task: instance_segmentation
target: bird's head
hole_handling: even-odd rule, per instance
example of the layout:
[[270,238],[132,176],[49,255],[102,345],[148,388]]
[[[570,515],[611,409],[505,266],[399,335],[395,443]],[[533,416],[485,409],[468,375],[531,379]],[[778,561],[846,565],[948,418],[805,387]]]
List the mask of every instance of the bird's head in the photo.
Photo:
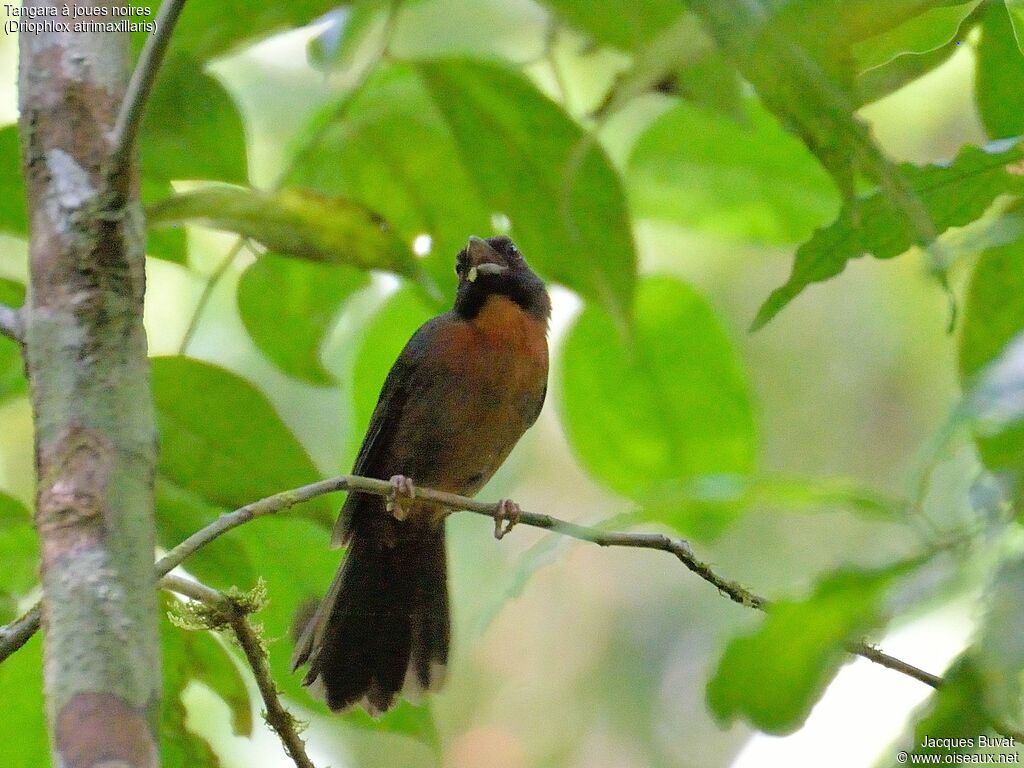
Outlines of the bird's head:
[[466,246],[457,256],[456,271],[459,278],[455,309],[462,316],[472,320],[491,296],[504,296],[516,303],[527,313],[546,323],[550,315],[551,305],[544,283],[530,268],[522,254],[510,238],[503,236],[492,237],[485,240],[471,235]]

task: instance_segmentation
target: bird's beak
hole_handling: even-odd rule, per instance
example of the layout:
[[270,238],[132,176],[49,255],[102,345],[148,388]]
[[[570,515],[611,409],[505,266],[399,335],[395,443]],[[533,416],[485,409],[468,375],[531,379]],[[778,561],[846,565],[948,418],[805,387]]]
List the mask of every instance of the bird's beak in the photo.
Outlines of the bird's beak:
[[501,256],[484,240],[475,236],[470,236],[466,248],[466,252],[470,259],[471,266],[467,274],[467,280],[472,283],[481,275],[499,275],[507,271],[508,267],[500,263]]

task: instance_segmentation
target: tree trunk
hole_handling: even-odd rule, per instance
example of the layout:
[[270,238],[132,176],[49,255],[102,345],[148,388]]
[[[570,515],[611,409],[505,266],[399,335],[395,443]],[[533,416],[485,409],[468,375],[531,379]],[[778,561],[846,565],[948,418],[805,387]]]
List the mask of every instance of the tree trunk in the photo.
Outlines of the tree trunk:
[[[34,413],[38,481],[36,523],[42,544],[43,618],[47,712],[55,765],[82,768],[96,765],[157,766],[157,727],[160,690],[159,651],[153,569],[153,479],[156,457],[156,441],[142,313],[145,281],[143,222],[133,173],[106,178],[111,131],[126,88],[131,40],[125,33],[25,32],[20,35],[20,122],[30,222],[31,288],[24,315],[25,349]],[[26,0],[24,6],[56,13],[32,20],[74,24],[63,12],[72,3]],[[77,0],[77,7],[109,5],[101,0]]]

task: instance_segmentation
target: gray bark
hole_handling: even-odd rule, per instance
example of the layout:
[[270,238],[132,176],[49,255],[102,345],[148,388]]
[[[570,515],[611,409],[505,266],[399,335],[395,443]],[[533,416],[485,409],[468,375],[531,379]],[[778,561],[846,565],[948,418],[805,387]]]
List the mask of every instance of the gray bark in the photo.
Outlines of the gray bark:
[[[143,221],[132,170],[107,178],[110,136],[127,82],[130,39],[126,34],[44,32],[20,35],[20,122],[30,224],[31,287],[22,319],[35,423],[37,480],[36,523],[42,546],[44,673],[48,717],[55,765],[82,768],[101,764],[134,767],[158,765],[157,723],[160,694],[160,666],[154,574],[153,493],[156,441],[142,313],[145,282]],[[25,7],[55,8],[59,22],[64,2],[25,0]],[[111,5],[100,0],[78,0],[77,5]]]

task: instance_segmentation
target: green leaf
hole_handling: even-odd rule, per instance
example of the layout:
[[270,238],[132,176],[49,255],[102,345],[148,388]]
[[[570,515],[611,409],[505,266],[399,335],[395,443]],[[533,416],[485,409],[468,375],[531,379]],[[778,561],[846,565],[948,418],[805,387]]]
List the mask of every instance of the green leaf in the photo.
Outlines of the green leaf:
[[[839,45],[852,45],[900,29],[909,22],[938,6],[961,6],[975,0],[895,0],[881,5],[875,0],[784,0],[773,4],[777,9],[781,8],[786,12],[782,19],[786,23],[795,24],[800,31],[802,41],[813,41],[817,31],[821,48]],[[837,27],[822,28],[820,24],[831,19],[837,22]],[[835,51],[832,55],[839,56],[841,52]]]
[[741,117],[738,113],[742,102],[738,75],[734,66],[723,56],[692,13],[684,13],[633,52],[631,67],[617,76],[612,88],[593,115],[600,118],[617,111],[636,97],[647,92],[677,93],[703,106],[721,111],[733,117]]
[[[12,497],[0,492],[0,562],[3,566],[0,576],[0,593],[15,597],[23,597],[39,582],[39,543],[34,528],[31,514],[21,503]],[[8,616],[5,621],[14,617]]]
[[[312,463],[260,393],[244,380],[222,369],[189,358],[173,357],[153,359],[153,388],[162,442],[158,488],[158,512],[162,541],[167,546],[216,518],[222,511],[318,479]],[[259,616],[265,623],[274,678],[285,692],[304,704],[325,712],[323,705],[315,705],[290,670],[290,648],[281,640],[288,636],[296,610],[311,597],[322,596],[340,559],[338,553],[331,550],[324,524],[334,519],[338,501],[320,498],[305,505],[302,513],[260,520],[230,532],[189,559],[188,570],[216,588],[251,587],[258,572],[266,580],[272,599]],[[346,716],[357,725],[402,733],[435,745],[438,739],[429,708],[404,704],[377,722],[356,713]],[[163,540],[165,534],[183,528],[172,540]]]
[[393,64],[376,73],[350,101],[335,105],[320,115],[310,131],[322,136],[315,149],[298,162],[293,181],[356,199],[380,211],[408,243],[422,233],[431,236],[434,250],[424,264],[436,283],[454,292],[453,259],[470,234],[488,234],[504,216],[511,222],[511,233],[537,271],[608,307],[617,317],[626,313],[635,277],[635,258],[623,194],[617,177],[601,149],[567,116],[519,74],[499,66],[446,58],[410,65]]
[[210,186],[170,197],[151,207],[147,214],[152,224],[193,222],[236,233],[260,242],[269,249],[309,260],[337,264],[348,264],[364,269],[384,269],[412,276],[418,271],[410,251],[390,233],[387,225],[375,214],[359,204],[340,198],[325,197],[308,191],[291,189],[273,193],[226,186]]
[[393,11],[385,0],[356,0],[347,6],[338,7],[327,15],[328,20],[323,30],[309,41],[306,52],[311,65],[320,69],[345,71],[357,60],[366,48],[372,45],[375,49],[380,46],[388,17]]
[[766,107],[795,132],[833,176],[844,197],[852,196],[854,174],[863,156],[861,148],[867,138],[866,128],[853,116],[854,102],[850,91],[854,76],[850,47],[858,34],[865,34],[873,25],[865,26],[860,2],[842,4],[835,0],[794,0],[779,4],[745,3],[734,0],[706,0],[690,7],[701,19],[709,33],[758,93]]
[[[214,519],[223,511],[318,479],[311,461],[260,392],[236,375],[206,363],[182,357],[154,358],[152,380],[162,443],[158,487],[158,519],[162,532],[182,527],[189,533]],[[333,521],[339,501],[320,498],[282,516],[264,518],[231,531],[190,558],[186,565],[190,572],[217,589],[250,588],[258,573],[265,579],[272,599],[258,617],[265,622],[274,679],[286,693],[307,706],[316,706],[290,669],[291,650],[282,640],[288,636],[296,610],[305,602],[324,593],[341,558],[330,549],[326,523]],[[437,739],[429,707],[413,708],[406,704],[372,727],[394,730],[434,743]],[[364,724],[358,715],[351,715],[353,723]]]
[[[209,503],[198,493],[177,485],[161,475],[156,482],[156,513],[157,535],[159,543],[166,548],[172,547],[211,523],[232,508]],[[247,585],[255,583],[258,571],[249,553],[239,543],[236,536],[228,535],[219,537],[191,556],[187,565],[189,571],[202,580],[217,583],[231,573],[232,581],[228,584]]]
[[352,293],[368,284],[366,273],[340,265],[331,265],[285,258],[267,252],[250,266],[241,277],[238,288],[238,302],[241,318],[248,332],[262,352],[287,374],[315,385],[328,386],[334,383],[333,376],[323,368],[319,357],[321,345],[343,303]]
[[656,120],[638,140],[629,162],[628,178],[631,207],[636,216],[662,219],[715,233],[770,242],[793,242],[807,238],[816,227],[833,218],[838,210],[838,195],[830,179],[806,148],[752,99],[745,104],[750,123],[744,127],[724,117],[682,102]]
[[20,613],[17,598],[13,595],[0,588],[0,624],[6,624],[16,619]]
[[404,243],[411,244],[420,234],[431,238],[431,251],[421,262],[434,281],[453,298],[456,283],[453,278],[454,258],[471,234],[486,235],[492,232],[491,215],[496,211],[486,204],[461,158],[445,122],[410,66],[393,64],[379,67],[355,94],[329,104],[317,114],[296,146],[302,148],[315,136],[310,152],[297,152],[289,182],[360,202],[381,214]]
[[20,502],[0,491],[0,563],[4,564],[0,578],[0,625],[12,621],[21,613],[18,604],[20,599],[24,597],[38,584],[40,563],[39,544],[30,514]]
[[597,42],[628,51],[635,50],[677,19],[684,6],[674,0],[648,0],[642,3],[622,2],[618,0],[546,0],[546,4],[559,16],[572,26],[593,36]]
[[946,43],[932,49],[919,52],[914,51],[899,53],[885,62],[860,73],[857,78],[855,94],[860,105],[871,103],[892,93],[935,69],[950,59],[960,48],[979,21],[978,9],[962,20],[959,27]]
[[1024,0],[1005,0],[1005,4],[1010,17],[1019,50],[1024,54]]
[[716,41],[758,93],[766,107],[795,132],[831,174],[845,201],[853,200],[859,176],[886,185],[895,207],[914,223],[923,240],[932,236],[920,203],[907,188],[907,184],[874,141],[867,125],[854,113],[859,103],[855,90],[856,76],[852,47],[855,43],[891,30],[930,7],[928,0],[895,0],[881,5],[875,0],[792,0],[782,3],[751,3],[740,0],[708,0],[690,5]]
[[[898,203],[884,191],[877,190],[851,204],[845,205],[835,223],[818,231],[798,249],[791,274],[787,282],[772,293],[760,309],[753,323],[753,329],[761,328],[806,287],[839,274],[850,259],[868,253],[880,259],[894,258],[917,243],[917,234]],[[1024,177],[1019,166],[1024,155],[1019,144],[1008,147],[1004,142],[986,148],[964,147],[954,161],[945,165],[916,166],[902,163],[899,170],[923,204],[938,234],[951,227],[964,225],[980,217],[998,195],[1024,191]]]
[[140,167],[145,178],[162,180],[203,179],[242,183],[248,179],[245,133],[240,113],[231,97],[215,78],[205,72],[201,63],[187,57],[173,57],[162,68],[147,106],[140,134]]
[[544,567],[558,561],[565,551],[573,542],[566,537],[554,536],[544,536],[514,559],[510,573],[503,576],[500,589],[486,592],[486,600],[477,615],[473,627],[473,637],[483,637],[492,623],[512,600],[521,596],[534,575]]
[[382,304],[360,333],[360,343],[352,370],[353,394],[353,428],[351,432],[351,450],[353,459],[358,451],[385,379],[404,346],[418,328],[433,316],[431,309],[412,288],[404,288],[395,293]]
[[[177,224],[169,227],[148,227],[146,234],[146,255],[182,265],[187,263],[187,244],[185,228]],[[169,181],[143,177],[140,186],[140,194],[143,206],[147,207],[169,197],[174,193]]]
[[[216,519],[222,513],[267,496],[316,481],[320,477],[308,456],[279,418],[266,398],[246,381],[227,371],[183,356],[153,359],[152,381],[162,442],[157,487],[157,521],[160,544],[169,548]],[[245,588],[255,582],[257,573],[266,575],[263,548],[242,546],[242,537],[234,531],[200,550],[188,562],[188,569],[202,579],[223,588],[235,585]],[[321,497],[288,514],[305,516],[326,527],[333,520],[335,505]]]
[[[1005,410],[1000,404],[1008,387],[1012,389],[1013,378],[1020,386],[1020,372],[1014,373],[1014,359],[1007,358],[1003,367],[998,365],[1004,352],[1010,350],[1011,341],[1024,332],[1024,241],[1019,240],[986,251],[978,260],[968,289],[959,344],[959,369],[965,388],[978,387],[971,397],[976,414],[984,418],[995,409],[997,415]],[[1024,425],[1004,424],[1010,428],[1003,431],[997,424],[995,429],[976,436],[983,462],[991,469],[1024,469]]]
[[941,236],[942,254],[946,268],[951,265],[958,259],[973,259],[988,249],[1013,243],[1024,236],[1024,204],[1016,197],[1006,196],[997,199],[984,215],[965,226],[952,228]]
[[1002,563],[987,594],[988,608],[976,647],[975,662],[978,677],[982,684],[986,711],[993,714],[999,721],[1019,731],[1024,710],[1024,691],[1021,686],[1024,675],[1024,613],[1020,610],[1024,602],[1024,557],[1017,556]]
[[[244,43],[266,37],[275,32],[290,30],[308,24],[338,5],[337,0],[295,0],[285,3],[254,4],[245,0],[203,0],[203,2],[185,4],[171,40],[170,56],[189,55],[198,60],[204,61],[240,48]],[[138,48],[145,35],[137,35],[134,41]]]
[[673,81],[678,94],[695,105],[729,118],[749,128],[749,116],[747,110],[747,100],[744,96],[742,83],[735,69],[717,49],[711,49],[704,54],[684,63],[675,70]]
[[974,417],[975,435],[983,461],[993,471],[1013,469],[1019,479],[1024,466],[1024,331],[1015,337],[1000,356],[977,376],[966,399],[969,414]]
[[13,124],[0,128],[0,232],[26,237],[28,229],[26,207],[26,196],[20,160],[20,147],[18,126]]
[[1004,5],[996,2],[989,4],[982,23],[982,37],[977,49],[977,57],[975,91],[978,109],[987,133],[992,139],[1024,134],[1024,96],[1019,85],[1024,81],[1024,55],[1018,47],[1011,22]]
[[[27,383],[21,350],[16,342],[6,337],[0,336],[0,404],[27,391]],[[23,305],[25,297],[25,287],[19,283],[0,277],[0,304],[12,307],[19,307]]]
[[0,688],[4,693],[4,703],[3,716],[0,720],[0,741],[3,745],[3,757],[5,764],[12,766],[49,766],[50,749],[44,715],[42,665],[42,633],[37,633],[25,645],[0,665]]
[[[147,105],[140,134],[141,193],[144,205],[148,206],[172,196],[170,181],[203,179],[242,183],[248,179],[247,145],[241,114],[227,90],[191,55],[168,56]],[[148,255],[181,264],[186,262],[186,242],[184,229],[176,225],[168,228],[148,230],[146,251]],[[173,39],[177,40],[182,28],[179,24]]]
[[636,97],[651,92],[679,95],[697,105],[740,122],[744,121],[742,86],[733,63],[721,52],[692,13],[683,13],[671,24],[633,52],[631,68],[615,77],[614,83],[592,116],[599,120],[621,109]]
[[[692,288],[671,278],[657,277],[641,281],[636,298],[631,345],[624,342],[613,320],[597,307],[587,306],[565,338],[561,372],[557,378],[559,406],[569,442],[583,465],[597,478],[615,490],[642,501],[668,488],[686,483],[701,475],[750,472],[755,460],[755,431],[747,381],[738,355],[711,307]],[[665,522],[681,524],[682,519],[670,519]]]
[[604,307],[618,319],[627,315],[634,287],[636,266],[630,225],[620,181],[600,146],[588,137],[558,106],[544,97],[521,74],[497,65],[458,60],[436,60],[418,63],[416,71],[450,127],[465,166],[493,209],[507,215],[512,224],[511,233],[536,269]]
[[858,69],[862,71],[887,64],[899,56],[909,54],[924,54],[945,46],[959,36],[962,23],[978,6],[983,0],[971,0],[967,2],[937,4],[921,3],[923,11],[895,27],[857,43],[853,47]]
[[961,754],[974,751],[973,747],[966,746],[966,740],[976,745],[978,735],[991,732],[990,718],[981,704],[984,700],[984,691],[981,676],[970,650],[955,661],[943,676],[944,684],[938,691],[931,695],[926,708],[926,712],[917,722],[914,729],[913,755],[936,755]]
[[15,308],[20,307],[24,304],[26,293],[25,286],[20,283],[10,279],[0,277],[0,303]]
[[731,640],[707,688],[707,699],[712,712],[724,723],[743,717],[760,729],[773,734],[787,734],[800,727],[844,661],[845,647],[881,622],[881,601],[895,577],[905,572],[907,563],[875,572],[841,571],[833,574],[818,584],[811,596],[804,600],[773,603],[763,623],[754,633]]
[[[316,481],[320,476],[303,448],[284,424],[264,395],[240,377],[214,365],[183,357],[162,357],[152,360],[152,384],[161,438],[159,474],[176,485],[197,495],[211,505],[233,509],[267,496]],[[327,524],[333,519],[333,506],[321,498],[303,505],[303,515]]]
[[369,730],[382,731],[407,736],[423,743],[432,749],[439,755],[441,751],[441,740],[429,705],[416,706],[402,699],[398,705],[376,720],[360,709],[349,712],[344,717],[349,724]]
[[978,373],[982,368],[995,360],[1019,332],[1024,331],[1024,239],[986,250],[975,266],[968,289],[963,313],[964,317],[959,342],[959,366],[961,377],[966,380]]
[[655,521],[702,540],[712,540],[721,534],[735,520],[750,510],[774,509],[781,513],[827,509],[847,509],[868,518],[890,520],[901,519],[903,505],[899,502],[840,478],[818,480],[772,475],[758,476],[730,474],[698,476],[687,482],[661,487],[644,499],[642,509],[632,515],[633,521]]

